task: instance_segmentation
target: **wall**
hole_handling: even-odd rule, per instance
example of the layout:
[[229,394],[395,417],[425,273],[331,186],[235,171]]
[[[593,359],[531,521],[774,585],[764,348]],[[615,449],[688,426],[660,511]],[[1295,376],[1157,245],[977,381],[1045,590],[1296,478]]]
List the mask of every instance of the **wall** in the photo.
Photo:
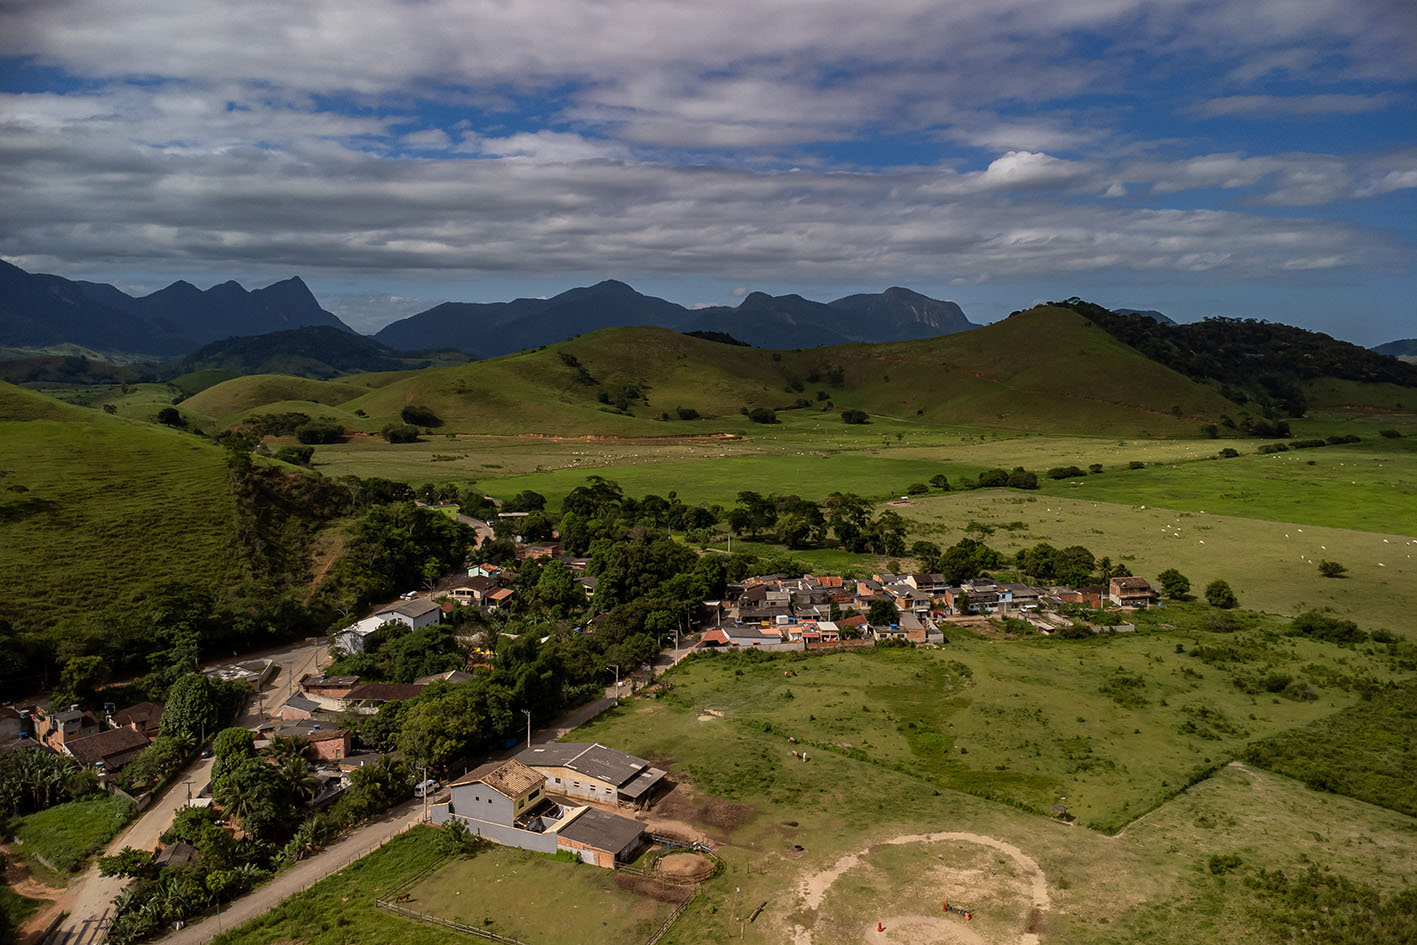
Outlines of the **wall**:
[[550,854],[557,853],[557,835],[553,833],[535,833],[512,827],[462,816],[448,811],[448,804],[438,804],[430,808],[430,818],[434,824],[442,825],[455,818],[461,821],[472,833],[504,845]]

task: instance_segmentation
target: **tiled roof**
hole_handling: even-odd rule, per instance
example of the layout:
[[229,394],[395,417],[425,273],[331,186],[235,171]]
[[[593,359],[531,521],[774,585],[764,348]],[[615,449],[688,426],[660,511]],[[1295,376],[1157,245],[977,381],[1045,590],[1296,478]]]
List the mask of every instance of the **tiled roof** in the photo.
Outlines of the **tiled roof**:
[[513,759],[500,762],[490,762],[478,768],[453,784],[460,785],[480,781],[507,797],[515,799],[545,781],[543,776],[519,761]]

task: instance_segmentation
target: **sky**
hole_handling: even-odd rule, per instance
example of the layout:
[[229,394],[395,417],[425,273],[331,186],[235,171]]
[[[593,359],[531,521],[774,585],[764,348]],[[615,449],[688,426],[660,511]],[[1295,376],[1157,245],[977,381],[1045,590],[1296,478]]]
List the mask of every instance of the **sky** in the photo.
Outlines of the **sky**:
[[1041,300],[1078,296],[1112,307],[1156,308],[1182,321],[1220,314],[1289,322],[1368,345],[1417,334],[1417,5],[1408,0],[1065,0],[301,0],[5,0],[0,18],[0,256],[24,269],[108,282],[140,294],[182,277],[202,287],[234,278],[254,288],[298,273],[328,308],[364,332],[446,300],[485,301],[549,294],[612,277],[683,305],[730,304],[750,290],[823,299],[899,285],[959,303],[973,320],[986,323]]

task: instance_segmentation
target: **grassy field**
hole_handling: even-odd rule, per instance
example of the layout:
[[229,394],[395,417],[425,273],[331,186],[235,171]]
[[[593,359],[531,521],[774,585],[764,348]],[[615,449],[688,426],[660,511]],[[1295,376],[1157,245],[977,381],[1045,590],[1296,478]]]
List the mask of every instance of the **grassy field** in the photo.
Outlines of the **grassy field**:
[[[636,893],[629,876],[583,864],[569,863],[527,851],[494,846],[470,857],[453,861],[409,888],[412,897],[407,907],[491,931],[533,945],[573,942],[589,945],[634,945],[647,939],[671,913],[676,904]],[[686,895],[680,889],[664,888],[665,899]],[[555,909],[547,908],[546,891],[554,889]]]
[[15,849],[28,857],[41,857],[58,873],[71,873],[79,869],[90,856],[107,844],[130,819],[134,811],[132,802],[120,795],[103,795],[69,802],[15,819],[12,826],[17,843]]
[[[952,641],[943,651],[901,651],[791,659],[713,658],[688,661],[664,677],[670,688],[659,698],[631,698],[575,732],[575,737],[631,750],[669,768],[677,785],[652,815],[688,823],[713,838],[725,863],[663,940],[671,945],[726,945],[730,942],[811,945],[848,941],[956,942],[967,927],[982,942],[1013,942],[1033,923],[1045,941],[1098,945],[1130,941],[1290,943],[1299,926],[1276,924],[1266,892],[1246,883],[1262,867],[1296,875],[1315,862],[1371,897],[1390,897],[1417,872],[1417,820],[1266,772],[1225,766],[1187,790],[1170,778],[1209,756],[1216,764],[1244,740],[1232,734],[1210,739],[1175,731],[1189,721],[1220,722],[1185,706],[1213,707],[1254,736],[1335,711],[1352,697],[1325,687],[1317,703],[1251,699],[1234,689],[1233,673],[1174,650],[1211,639],[1181,631],[1082,643]],[[416,830],[218,942],[229,945],[431,942],[439,932],[374,910],[372,900],[437,862],[429,830]],[[554,868],[571,872],[575,883],[598,872],[501,849],[441,870],[414,888],[420,908],[457,909],[502,931],[508,912],[483,907],[488,895],[514,902],[535,921],[581,922],[565,904],[590,906],[613,897],[542,879]],[[1044,774],[1067,794],[1066,804],[1081,815],[1127,807],[1141,816],[1114,837],[984,798],[979,794],[1029,789],[995,765],[1022,742],[1057,740],[1075,756],[1044,749],[1037,757]],[[1254,649],[1264,664],[1311,662],[1322,653],[1259,629],[1213,636]],[[1145,705],[1127,709],[1099,691],[1118,664],[1146,672]],[[970,749],[948,764],[935,760],[921,720]],[[787,732],[853,744],[833,751],[808,746],[809,762],[792,759]],[[940,913],[945,898],[976,913],[968,927]],[[1339,657],[1383,673],[1379,658],[1330,647]],[[1031,917],[1029,887],[1042,880],[1049,907]],[[1042,871],[1037,877],[997,845],[1013,845]],[[959,833],[948,842],[890,842],[942,831]],[[1239,857],[1224,876],[1209,871],[1211,857]],[[1158,788],[1175,796],[1144,811],[1143,795]],[[942,784],[956,778],[969,794]]]
[[399,835],[378,850],[318,882],[306,891],[290,898],[262,916],[212,940],[217,945],[258,945],[301,942],[305,945],[438,945],[466,938],[446,929],[402,918],[375,906],[374,900],[440,864],[445,858],[438,845],[434,828],[420,827]]
[[170,581],[220,588],[236,578],[231,550],[235,511],[221,450],[209,442],[179,431],[59,404],[7,385],[0,387],[0,496],[0,585],[24,591],[0,597],[0,616],[27,630],[46,629],[67,621],[88,619],[109,606],[135,608],[153,584]]

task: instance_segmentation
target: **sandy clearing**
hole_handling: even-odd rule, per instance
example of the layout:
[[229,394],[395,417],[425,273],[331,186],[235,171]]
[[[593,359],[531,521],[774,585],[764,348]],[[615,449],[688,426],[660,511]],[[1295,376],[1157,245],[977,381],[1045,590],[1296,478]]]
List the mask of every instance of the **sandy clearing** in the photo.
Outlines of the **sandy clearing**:
[[[903,835],[872,846],[894,846],[910,844],[958,841],[986,846],[1010,857],[1020,868],[1029,881],[1033,909],[1041,913],[1049,909],[1050,901],[1045,874],[1035,861],[1014,845],[993,837],[967,832],[936,832],[938,833]],[[897,918],[897,927],[905,937],[890,938],[892,929],[888,924],[884,933],[878,933],[872,928],[866,941],[908,941],[941,945],[959,942],[982,945],[984,939],[972,929],[961,929],[958,924],[947,920],[929,921],[916,916]],[[829,868],[807,877],[800,885],[803,900],[802,909],[818,910],[831,886],[847,872],[862,862],[865,855],[865,851],[845,855]],[[812,929],[799,927],[792,932],[795,945],[811,945],[813,938]],[[1030,932],[1020,932],[1017,940],[1020,945],[1037,945],[1038,934]]]

